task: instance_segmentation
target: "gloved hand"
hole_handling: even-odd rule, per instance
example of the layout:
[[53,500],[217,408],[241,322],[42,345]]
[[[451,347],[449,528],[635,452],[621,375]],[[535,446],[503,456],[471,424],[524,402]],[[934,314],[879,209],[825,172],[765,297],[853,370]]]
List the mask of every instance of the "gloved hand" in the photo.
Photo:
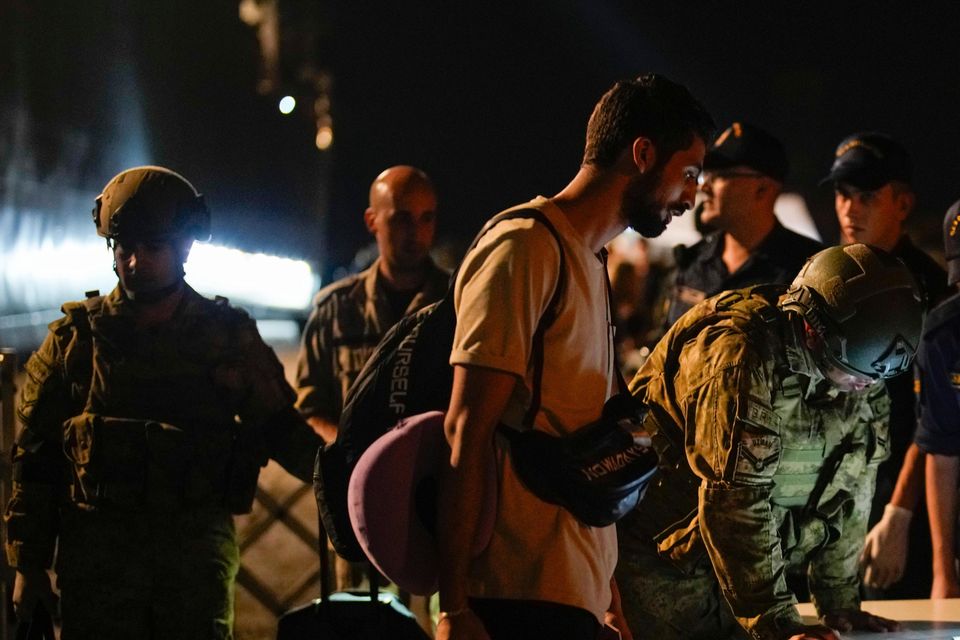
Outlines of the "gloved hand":
[[868,533],[860,559],[860,565],[864,572],[864,583],[868,586],[876,588],[887,588],[898,581],[902,576],[905,568],[908,550],[909,526],[913,515],[911,511],[892,504],[887,504],[882,518]]

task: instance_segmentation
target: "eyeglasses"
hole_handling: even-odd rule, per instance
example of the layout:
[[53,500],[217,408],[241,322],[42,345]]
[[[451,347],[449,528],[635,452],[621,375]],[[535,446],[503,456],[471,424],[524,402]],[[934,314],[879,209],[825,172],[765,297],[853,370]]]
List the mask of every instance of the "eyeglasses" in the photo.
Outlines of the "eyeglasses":
[[740,177],[759,178],[764,177],[764,174],[754,171],[750,171],[732,169],[728,170],[724,170],[706,171],[700,174],[697,184],[701,185],[712,182],[715,179],[720,178],[725,180]]

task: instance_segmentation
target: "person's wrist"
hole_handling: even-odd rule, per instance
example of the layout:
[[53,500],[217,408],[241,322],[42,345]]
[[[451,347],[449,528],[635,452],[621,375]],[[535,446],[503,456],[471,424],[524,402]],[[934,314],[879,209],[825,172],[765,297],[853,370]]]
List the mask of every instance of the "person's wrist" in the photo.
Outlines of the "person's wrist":
[[911,521],[913,514],[911,510],[889,503],[885,506],[883,518],[893,525],[900,526],[907,526]]
[[451,621],[457,618],[459,618],[471,613],[473,612],[467,605],[462,607],[445,611],[440,611],[437,623],[439,624],[444,621]]

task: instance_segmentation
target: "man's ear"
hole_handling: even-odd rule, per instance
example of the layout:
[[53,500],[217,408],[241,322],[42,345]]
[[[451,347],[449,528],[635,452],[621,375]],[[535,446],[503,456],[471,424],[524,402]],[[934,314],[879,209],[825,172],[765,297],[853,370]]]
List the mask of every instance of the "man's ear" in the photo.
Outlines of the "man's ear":
[[657,159],[656,147],[651,139],[644,137],[639,137],[633,141],[632,150],[632,156],[633,162],[640,174],[642,174],[650,170],[655,166]]
[[914,207],[916,198],[914,193],[909,190],[905,189],[896,194],[896,199],[898,211],[898,217],[901,222],[905,220]]
[[775,199],[779,194],[782,188],[781,183],[767,176],[763,176],[755,182],[757,182],[755,193],[758,199],[765,198],[772,194]]
[[369,232],[372,234],[376,233],[377,229],[376,220],[376,212],[371,208],[367,208],[364,214],[364,219],[365,225]]

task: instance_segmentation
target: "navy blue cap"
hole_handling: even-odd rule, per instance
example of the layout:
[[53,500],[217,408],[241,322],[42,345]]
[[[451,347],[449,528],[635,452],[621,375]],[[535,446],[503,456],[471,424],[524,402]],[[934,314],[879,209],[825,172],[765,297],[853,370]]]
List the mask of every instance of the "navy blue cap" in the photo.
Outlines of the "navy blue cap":
[[733,122],[712,144],[705,157],[704,164],[704,171],[718,170],[736,166],[748,167],[781,182],[785,179],[788,169],[788,161],[782,143],[772,135],[759,127],[745,122]]
[[862,191],[874,191],[893,181],[898,181],[910,184],[912,180],[912,165],[909,155],[904,147],[888,135],[877,132],[861,132],[847,137],[837,147],[834,161],[828,176],[822,180],[820,184],[839,183],[848,184]]

